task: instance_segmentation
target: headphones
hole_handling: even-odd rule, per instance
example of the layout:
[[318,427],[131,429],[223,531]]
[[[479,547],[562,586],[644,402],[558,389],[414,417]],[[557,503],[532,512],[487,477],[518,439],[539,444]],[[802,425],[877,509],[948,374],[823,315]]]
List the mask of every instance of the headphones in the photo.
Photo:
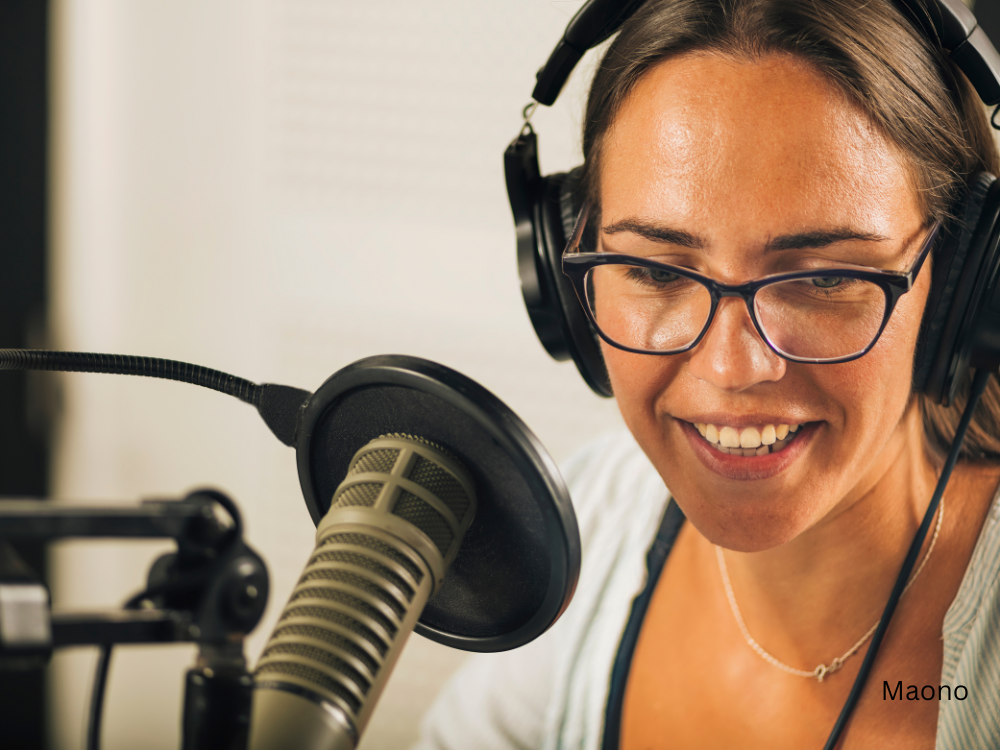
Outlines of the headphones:
[[[525,108],[525,126],[504,153],[506,184],[516,227],[518,267],[523,297],[533,326],[546,351],[556,360],[572,359],[589,387],[600,396],[613,396],[597,335],[561,268],[562,253],[572,233],[580,207],[576,194],[581,168],[542,177],[539,170],[537,137],[527,120],[536,105],[552,105],[579,59],[611,36],[644,4],[644,0],[588,0],[571,20],[545,65],[537,73],[532,103]],[[956,212],[958,219],[946,225],[934,257],[932,283],[916,352],[913,381],[915,390],[946,406],[951,404],[970,367],[996,369],[1000,364],[1000,249],[1000,182],[991,174],[979,173],[970,177],[967,193]],[[1000,105],[1000,55],[962,0],[894,0],[924,34],[940,47],[968,78],[985,105]]]

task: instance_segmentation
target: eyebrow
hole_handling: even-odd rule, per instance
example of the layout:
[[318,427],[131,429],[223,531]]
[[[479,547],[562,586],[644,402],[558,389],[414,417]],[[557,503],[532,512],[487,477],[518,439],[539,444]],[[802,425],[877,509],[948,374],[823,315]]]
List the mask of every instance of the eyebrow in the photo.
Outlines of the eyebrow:
[[[862,232],[848,228],[835,228],[827,230],[820,230],[784,235],[769,239],[764,247],[764,253],[794,249],[808,249],[821,248],[840,242],[851,240],[871,242],[884,242],[892,239],[880,234]],[[604,234],[611,235],[628,232],[652,241],[676,245],[693,249],[703,249],[707,243],[701,238],[688,232],[633,218],[628,218],[601,228]]]
[[627,218],[601,228],[604,235],[611,235],[628,232],[652,241],[677,245],[694,249],[700,249],[704,247],[704,240],[690,233],[661,225],[643,221],[633,218]]

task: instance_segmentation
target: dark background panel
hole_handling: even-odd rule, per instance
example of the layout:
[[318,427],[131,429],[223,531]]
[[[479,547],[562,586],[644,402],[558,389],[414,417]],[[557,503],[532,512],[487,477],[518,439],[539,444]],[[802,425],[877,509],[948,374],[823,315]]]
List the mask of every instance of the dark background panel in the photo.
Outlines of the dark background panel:
[[[3,0],[0,4],[0,348],[37,346],[44,331],[46,296],[46,238],[48,109],[48,3],[44,0]],[[45,429],[32,416],[29,395],[37,390],[26,373],[0,372],[0,496],[44,497],[47,493],[48,451]],[[6,750],[45,748],[44,671],[0,672],[0,745]],[[20,544],[17,549],[32,568],[44,576],[44,552],[40,544]]]

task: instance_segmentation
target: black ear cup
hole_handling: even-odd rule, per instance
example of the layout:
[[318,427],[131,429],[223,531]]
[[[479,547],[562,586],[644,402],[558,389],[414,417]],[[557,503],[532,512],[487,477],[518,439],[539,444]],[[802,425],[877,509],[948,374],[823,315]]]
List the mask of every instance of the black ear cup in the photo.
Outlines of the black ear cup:
[[1000,185],[992,174],[980,173],[971,179],[960,217],[949,225],[933,259],[933,279],[914,365],[914,389],[947,406],[951,404],[958,386],[964,381],[969,367],[996,367],[1000,361],[1000,306],[996,309],[997,273],[1000,256],[997,249],[997,226],[1000,215]]
[[599,339],[568,278],[562,273],[561,259],[567,243],[572,234],[581,206],[577,199],[577,187],[583,167],[579,167],[568,173],[559,173],[544,177],[540,203],[541,231],[544,241],[538,250],[547,254],[546,268],[553,274],[555,295],[559,310],[567,350],[587,384],[599,395],[606,397],[612,396],[606,367],[600,347]]
[[533,326],[546,351],[554,358],[561,361],[572,358],[588,386],[599,395],[608,397],[612,395],[605,366],[597,337],[569,281],[561,272],[561,258],[579,209],[575,202],[575,190],[580,170],[543,177],[539,173],[537,157],[537,136],[527,129],[505,151],[505,168],[508,192],[516,226],[518,265],[523,297]]

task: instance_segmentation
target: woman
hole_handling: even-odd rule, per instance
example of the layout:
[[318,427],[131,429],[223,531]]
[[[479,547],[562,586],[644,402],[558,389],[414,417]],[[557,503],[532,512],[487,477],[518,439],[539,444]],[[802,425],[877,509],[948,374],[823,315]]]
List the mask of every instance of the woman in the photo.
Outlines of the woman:
[[[953,220],[971,174],[1000,168],[989,124],[969,84],[888,0],[663,0],[647,2],[607,51],[592,84],[585,118],[582,237],[593,237],[591,251],[655,261],[663,266],[591,263],[587,283],[611,384],[631,436],[611,436],[586,449],[566,470],[584,538],[584,567],[575,600],[562,620],[540,640],[512,654],[474,657],[445,691],[426,722],[422,748],[820,748],[844,704],[871,634],[928,503],[960,409],[936,407],[912,392],[913,363],[931,279],[938,223]],[[1000,449],[991,415],[1000,414],[1000,391],[992,381],[936,517],[840,748],[999,747],[1000,506],[996,502]],[[735,285],[794,270],[824,272],[758,291],[756,322],[745,300],[724,296],[709,323],[704,282]],[[908,272],[913,282],[878,333],[882,313],[861,277],[837,275],[842,268]]]

